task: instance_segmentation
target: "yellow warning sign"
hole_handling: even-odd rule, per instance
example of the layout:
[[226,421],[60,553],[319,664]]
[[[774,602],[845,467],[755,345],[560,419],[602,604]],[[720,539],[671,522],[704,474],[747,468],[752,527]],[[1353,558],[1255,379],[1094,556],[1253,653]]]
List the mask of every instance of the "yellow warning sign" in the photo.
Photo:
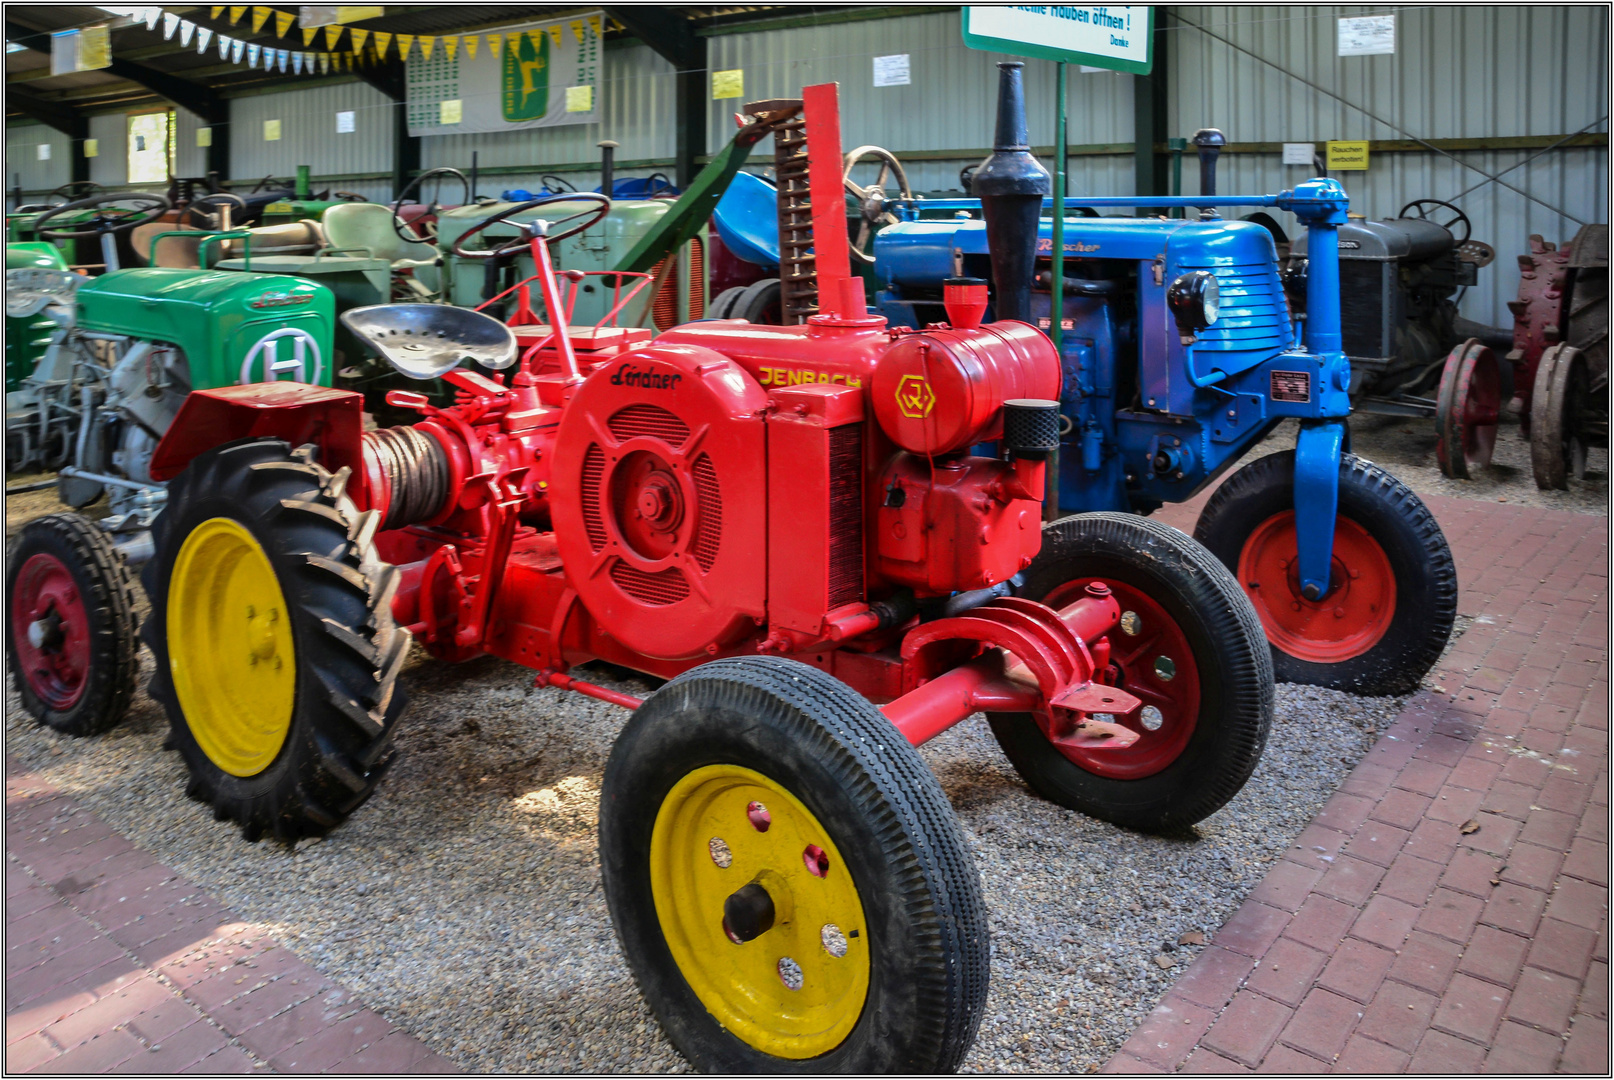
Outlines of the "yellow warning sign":
[[1365,141],[1327,141],[1326,146],[1326,158],[1327,168],[1332,171],[1363,171],[1369,169],[1369,143]]
[[713,71],[712,76],[712,97],[714,101],[744,97],[744,76],[743,69],[731,69],[733,70]]

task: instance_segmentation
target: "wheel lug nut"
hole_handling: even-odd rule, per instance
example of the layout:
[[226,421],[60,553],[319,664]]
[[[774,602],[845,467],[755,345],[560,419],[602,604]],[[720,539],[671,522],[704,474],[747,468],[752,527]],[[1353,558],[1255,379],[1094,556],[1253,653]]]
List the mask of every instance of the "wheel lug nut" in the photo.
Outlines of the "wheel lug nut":
[[1343,606],[1338,606],[1334,608],[1333,614],[1337,618],[1343,618],[1345,613]]
[[274,658],[274,666],[276,670],[280,670],[282,668],[283,664],[282,658],[277,655]]
[[246,605],[246,618],[251,619],[256,617],[255,607],[252,605]]

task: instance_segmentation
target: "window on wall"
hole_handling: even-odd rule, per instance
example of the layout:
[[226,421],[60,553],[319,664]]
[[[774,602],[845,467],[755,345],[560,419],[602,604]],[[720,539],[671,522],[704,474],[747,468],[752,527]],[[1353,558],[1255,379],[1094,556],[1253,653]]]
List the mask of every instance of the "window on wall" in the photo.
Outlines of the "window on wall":
[[128,184],[166,183],[171,175],[173,163],[175,118],[172,110],[132,115],[128,117]]

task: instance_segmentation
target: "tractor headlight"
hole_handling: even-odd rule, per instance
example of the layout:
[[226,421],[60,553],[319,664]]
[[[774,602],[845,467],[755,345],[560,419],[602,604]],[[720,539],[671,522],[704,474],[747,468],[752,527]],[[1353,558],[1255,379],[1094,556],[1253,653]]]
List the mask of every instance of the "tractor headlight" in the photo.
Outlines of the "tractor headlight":
[[1203,270],[1195,270],[1182,275],[1173,281],[1167,292],[1167,303],[1184,338],[1191,338],[1196,332],[1214,324],[1219,316],[1219,286],[1213,273]]

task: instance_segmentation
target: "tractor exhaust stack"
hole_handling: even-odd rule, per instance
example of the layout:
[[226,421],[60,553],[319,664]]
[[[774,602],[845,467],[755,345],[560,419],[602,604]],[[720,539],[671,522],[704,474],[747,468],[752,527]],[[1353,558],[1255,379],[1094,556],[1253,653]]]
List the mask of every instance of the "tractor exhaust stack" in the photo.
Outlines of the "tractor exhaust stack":
[[1021,62],[1001,62],[994,152],[977,169],[972,184],[974,195],[981,199],[996,294],[995,318],[1030,321],[1030,295],[1035,262],[1035,250],[1042,199],[1052,193],[1051,177],[1029,150]]

